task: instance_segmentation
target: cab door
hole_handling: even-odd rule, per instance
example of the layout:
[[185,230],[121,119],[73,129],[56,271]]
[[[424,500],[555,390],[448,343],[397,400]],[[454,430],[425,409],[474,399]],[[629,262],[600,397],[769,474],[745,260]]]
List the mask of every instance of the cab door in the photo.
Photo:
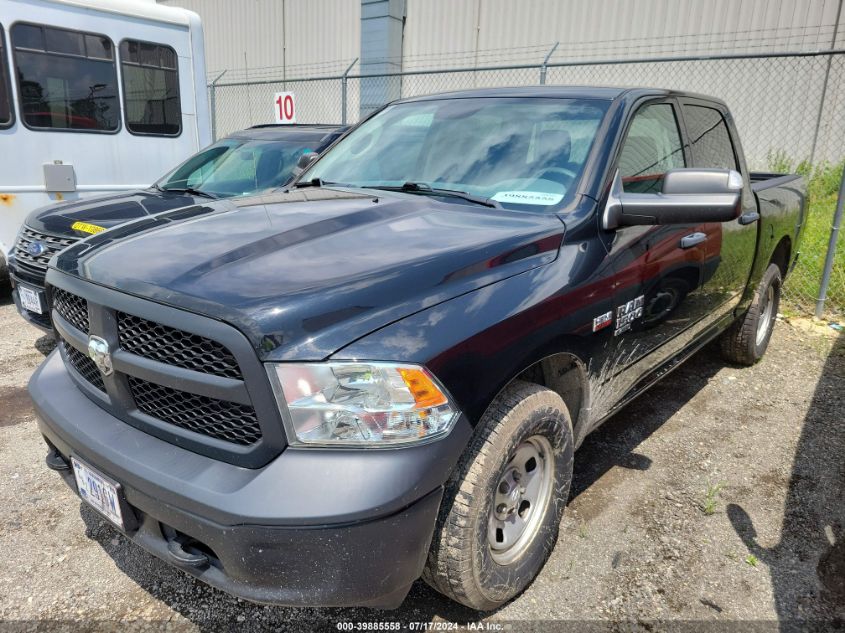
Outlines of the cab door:
[[730,169],[743,173],[744,182],[742,198],[743,212],[737,220],[723,223],[707,223],[702,229],[707,235],[702,284],[703,305],[709,314],[709,320],[713,321],[737,307],[749,278],[755,254],[759,217],[756,201],[748,180],[747,171],[742,169],[740,153],[732,140],[733,127],[727,110],[723,104],[699,99],[683,98],[680,102],[684,122],[688,136],[693,168],[707,168]]
[[[617,272],[614,318],[615,367],[613,373],[621,383],[620,388],[626,391],[643,375],[685,346],[696,330],[695,326],[706,316],[708,308],[703,298],[702,285],[709,236],[705,225],[685,224],[656,226],[629,226],[616,228],[610,253]],[[678,101],[671,98],[644,103],[634,114],[619,151],[616,164],[623,191],[634,193],[657,193],[661,191],[665,172],[690,166],[690,156],[685,146]]]

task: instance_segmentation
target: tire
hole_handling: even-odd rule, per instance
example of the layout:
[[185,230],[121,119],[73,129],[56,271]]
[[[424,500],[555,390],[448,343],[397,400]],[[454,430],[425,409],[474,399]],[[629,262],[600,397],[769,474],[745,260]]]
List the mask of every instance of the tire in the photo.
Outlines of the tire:
[[[560,520],[568,497],[573,467],[573,439],[570,415],[561,397],[555,392],[536,384],[516,381],[498,396],[481,419],[471,442],[447,484],[423,577],[431,587],[452,599],[476,610],[493,610],[525,591],[542,568],[556,543]],[[512,484],[511,494],[503,494],[502,481]],[[520,532],[517,525],[525,525],[518,538],[509,538]]]
[[781,293],[782,281],[780,268],[775,264],[770,264],[764,274],[755,293],[752,303],[745,315],[734,323],[722,336],[720,341],[722,356],[727,360],[742,365],[751,366],[762,358],[769,344],[778,312]]

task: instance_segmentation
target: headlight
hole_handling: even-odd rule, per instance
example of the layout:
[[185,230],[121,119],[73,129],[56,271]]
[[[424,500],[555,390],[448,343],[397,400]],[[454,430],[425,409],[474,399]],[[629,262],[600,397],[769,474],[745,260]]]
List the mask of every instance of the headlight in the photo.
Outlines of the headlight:
[[268,365],[271,376],[276,376],[285,400],[280,406],[287,409],[286,424],[290,443],[305,445],[351,445],[374,446],[405,444],[428,440],[445,435],[450,431],[458,415],[458,410],[434,377],[424,368],[416,365],[375,362],[329,362],[300,364],[284,363]]

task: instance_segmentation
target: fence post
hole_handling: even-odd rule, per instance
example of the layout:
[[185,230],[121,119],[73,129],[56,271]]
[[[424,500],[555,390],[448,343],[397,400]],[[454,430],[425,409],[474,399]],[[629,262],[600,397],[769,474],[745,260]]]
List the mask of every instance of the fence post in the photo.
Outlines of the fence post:
[[347,97],[348,75],[352,68],[357,63],[359,58],[356,58],[345,70],[341,78],[341,105],[342,109],[341,124],[346,126],[347,120]]
[[845,206],[845,169],[843,169],[839,190],[837,205],[833,220],[828,248],[821,281],[818,299],[816,305],[815,314],[816,318],[821,318],[823,314],[825,301],[835,258],[835,254],[839,231],[843,217],[843,209]]
[[540,85],[545,85],[546,81],[547,67],[548,62],[550,58],[559,46],[559,42],[556,42],[546,56],[541,66],[540,72],[540,76],[539,81]]
[[217,141],[217,122],[216,99],[216,82],[225,74],[226,70],[224,70],[208,85],[211,91],[209,101],[210,101],[211,119],[211,130],[212,142]]

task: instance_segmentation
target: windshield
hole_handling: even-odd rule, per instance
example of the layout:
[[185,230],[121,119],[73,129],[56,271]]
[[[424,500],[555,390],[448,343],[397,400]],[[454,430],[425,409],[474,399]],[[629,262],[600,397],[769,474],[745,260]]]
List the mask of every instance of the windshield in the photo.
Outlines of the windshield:
[[298,160],[303,153],[314,150],[319,142],[310,143],[303,141],[262,141],[243,139],[224,139],[193,156],[158,182],[156,186],[161,189],[175,191],[194,190],[217,197],[245,196],[263,190],[280,187],[291,179]]
[[556,206],[573,195],[600,122],[610,102],[597,100],[518,98],[470,98],[400,103],[388,107],[355,129],[300,178],[299,182],[313,181],[355,187],[399,187],[411,183],[423,186],[423,190],[405,186],[410,193],[432,193],[428,190],[445,189],[462,192],[497,202],[503,207],[545,209]]

